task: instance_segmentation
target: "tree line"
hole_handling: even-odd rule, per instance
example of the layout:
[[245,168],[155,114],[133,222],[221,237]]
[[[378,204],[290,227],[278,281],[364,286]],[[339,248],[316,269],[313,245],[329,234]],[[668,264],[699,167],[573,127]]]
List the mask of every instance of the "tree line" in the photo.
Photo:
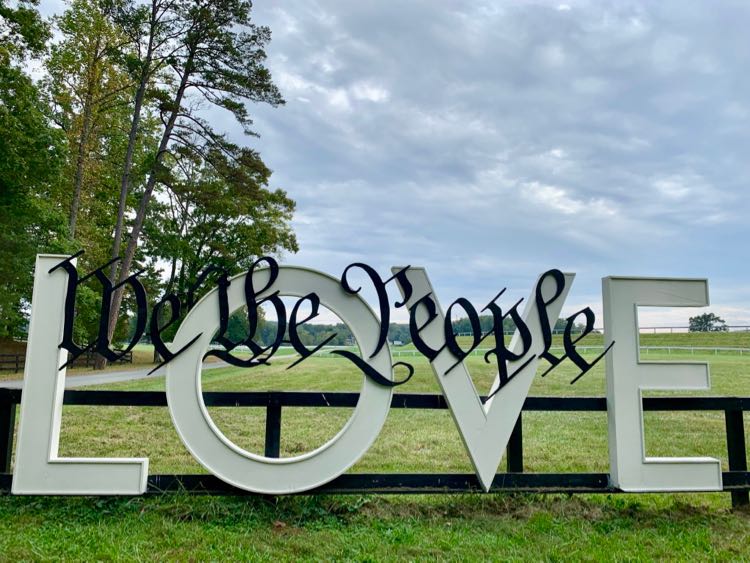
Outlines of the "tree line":
[[[85,273],[107,264],[104,272],[118,284],[137,272],[153,300],[165,293],[184,294],[208,264],[234,272],[247,268],[257,256],[297,251],[297,241],[289,223],[295,206],[284,190],[270,187],[271,171],[248,142],[236,143],[214,125],[221,113],[231,118],[249,139],[256,135],[248,108],[253,104],[282,105],[284,101],[264,63],[271,30],[252,21],[250,0],[69,0],[63,13],[47,21],[39,15],[34,0],[0,1],[0,272],[0,338],[22,338],[26,329],[36,253],[45,252],[68,254],[84,250],[77,267]],[[82,342],[92,341],[98,328],[99,290],[94,279],[78,292],[76,336]],[[126,334],[130,296],[122,290],[115,292],[107,329],[114,341]]]
[[[348,327],[343,323],[327,324],[314,324],[307,323],[298,325],[297,332],[301,341],[307,346],[319,345],[331,336],[336,336],[327,343],[332,346],[350,346],[355,344],[354,336]],[[229,317],[227,325],[226,337],[233,342],[241,342],[248,337],[248,322],[246,311],[240,310]],[[276,339],[278,323],[274,320],[266,320],[261,318],[253,341],[264,346],[270,345]],[[390,343],[398,342],[406,344],[411,342],[408,324],[389,323],[388,338]],[[288,330],[285,339],[289,341]]]
[[[305,345],[310,346],[321,344],[332,335],[336,336],[328,343],[333,346],[347,346],[355,344],[353,335],[347,326],[343,323],[329,324],[314,324],[306,323],[298,326],[298,332],[301,340]],[[226,337],[233,342],[241,342],[247,338],[249,325],[246,310],[240,309],[229,317],[227,325]],[[270,345],[275,339],[277,334],[277,321],[264,319],[262,313],[254,339],[256,343],[266,346]],[[412,340],[409,325],[404,323],[390,323],[388,331],[388,342],[393,343],[409,344]],[[471,326],[468,318],[459,318],[452,321],[453,332],[458,335],[471,333]],[[491,314],[479,316],[482,331],[484,335],[493,328]],[[507,317],[504,321],[504,330],[506,334],[515,330],[515,324]],[[567,323],[566,319],[558,319],[554,327],[554,331],[563,331]],[[575,330],[580,331],[584,325],[576,325]],[[284,337],[288,340],[288,334]]]

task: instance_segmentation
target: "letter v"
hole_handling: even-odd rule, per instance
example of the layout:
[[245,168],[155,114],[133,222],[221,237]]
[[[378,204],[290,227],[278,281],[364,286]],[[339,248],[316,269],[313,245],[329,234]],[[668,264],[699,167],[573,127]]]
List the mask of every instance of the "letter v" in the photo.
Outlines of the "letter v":
[[[517,419],[521,411],[537,369],[538,357],[544,350],[544,344],[536,301],[533,296],[527,300],[523,317],[532,335],[532,344],[527,353],[517,361],[508,364],[508,372],[512,373],[521,366],[534,354],[533,359],[496,394],[483,404],[466,367],[463,362],[447,373],[457,360],[445,346],[444,313],[436,297],[424,268],[410,267],[406,273],[407,277],[414,290],[406,306],[409,308],[426,295],[431,294],[436,306],[437,317],[420,332],[427,346],[440,351],[431,363],[434,372],[461,436],[480,482],[485,492],[489,490]],[[565,287],[558,297],[547,306],[550,329],[554,326],[576,274],[565,273]],[[517,330],[511,341],[509,349],[516,354],[522,352],[522,343]],[[543,295],[554,295],[553,280],[548,277],[542,288]],[[423,306],[416,313],[419,326],[427,320],[427,314]],[[497,375],[491,389],[496,389],[500,382]],[[401,271],[403,267],[393,267],[392,272]]]

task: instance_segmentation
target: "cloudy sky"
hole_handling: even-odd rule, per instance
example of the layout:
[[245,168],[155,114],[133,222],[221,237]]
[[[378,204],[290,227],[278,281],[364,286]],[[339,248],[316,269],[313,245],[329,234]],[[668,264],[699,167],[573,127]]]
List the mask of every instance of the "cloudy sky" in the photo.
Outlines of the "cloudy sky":
[[[247,139],[274,171],[273,186],[284,188],[297,203],[294,225],[302,250],[284,261],[338,274],[352,261],[365,261],[387,274],[391,265],[425,265],[443,305],[462,295],[482,305],[506,285],[509,299],[526,296],[537,275],[552,267],[578,273],[566,312],[588,305],[601,311],[601,277],[608,275],[708,277],[712,307],[731,324],[750,324],[749,250],[750,196],[750,42],[747,38],[750,2],[733,2],[485,2],[481,1],[256,1],[255,20],[273,30],[267,63],[287,102],[281,108],[251,107],[259,139]],[[645,312],[640,324],[685,324],[695,310]],[[218,122],[238,140],[242,135],[228,118],[216,116]]]

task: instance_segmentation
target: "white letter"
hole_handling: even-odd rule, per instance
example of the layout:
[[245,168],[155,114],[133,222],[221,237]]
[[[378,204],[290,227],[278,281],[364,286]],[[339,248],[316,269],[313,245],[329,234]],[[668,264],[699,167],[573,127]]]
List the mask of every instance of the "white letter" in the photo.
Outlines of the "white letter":
[[692,306],[699,307],[709,305],[707,280],[608,277],[603,279],[603,306],[606,347],[614,340],[615,344],[606,359],[607,397],[611,478],[613,485],[625,491],[639,492],[654,491],[716,491],[722,489],[721,463],[714,458],[650,458],[646,456],[645,447],[642,402],[642,390],[709,390],[709,369],[706,363],[644,362],[640,360],[637,306]]
[[[389,412],[393,387],[380,385],[365,376],[356,408],[344,428],[331,440],[314,451],[291,458],[271,458],[247,452],[228,439],[214,423],[203,400],[201,377],[202,359],[219,325],[218,290],[208,292],[188,313],[174,338],[174,349],[180,349],[200,333],[200,338],[184,352],[167,364],[166,387],[168,404],[173,421],[181,440],[196,459],[217,477],[241,489],[268,494],[285,494],[313,489],[337,477],[357,461],[376,439]],[[314,292],[320,299],[320,304],[337,314],[350,329],[361,349],[363,359],[386,378],[393,379],[390,351],[386,345],[371,359],[365,351],[374,349],[378,338],[380,322],[362,297],[345,293],[339,280],[312,270],[283,265],[273,286],[259,295],[260,299],[278,290],[280,295],[301,297]],[[232,278],[228,291],[228,304],[230,313],[245,304],[244,287],[246,273]],[[256,288],[268,284],[269,272],[268,268],[256,270],[252,277]]]
[[[424,268],[410,267],[406,275],[413,288],[412,297],[406,305],[409,309],[424,296],[431,294],[436,307],[437,317],[420,332],[426,344],[435,350],[442,349],[430,364],[447,402],[480,482],[485,491],[489,490],[517,419],[521,411],[536,372],[540,354],[544,349],[540,320],[534,294],[527,301],[522,317],[531,332],[532,340],[530,348],[523,357],[509,365],[511,373],[513,365],[526,366],[502,388],[502,392],[495,394],[484,405],[463,362],[451,369],[457,360],[445,346],[444,322],[445,317]],[[564,274],[565,285],[558,297],[547,306],[550,328],[554,326],[574,279],[574,274]],[[515,353],[522,352],[522,343],[517,330],[508,348]],[[542,289],[548,295],[553,294],[549,277]],[[426,321],[426,312],[417,310],[417,318],[421,324]],[[490,388],[494,391],[499,387],[499,375]],[[403,268],[395,267],[391,271],[395,273]]]
[[148,472],[148,460],[143,458],[59,458],[58,449],[66,369],[59,369],[67,360],[67,351],[57,348],[63,336],[64,308],[68,276],[61,268],[50,274],[49,270],[68,256],[37,255],[34,283],[17,446],[12,488],[13,494],[104,495],[137,495],[145,492]]

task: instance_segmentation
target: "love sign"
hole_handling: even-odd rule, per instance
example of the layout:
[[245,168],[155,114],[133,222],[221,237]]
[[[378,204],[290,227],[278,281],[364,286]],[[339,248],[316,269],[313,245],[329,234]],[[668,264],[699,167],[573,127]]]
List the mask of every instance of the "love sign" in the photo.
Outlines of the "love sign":
[[[650,364],[639,360],[637,306],[704,306],[708,304],[707,280],[606,277],[603,281],[605,351],[590,361],[578,353],[576,343],[594,328],[594,314],[588,307],[569,317],[563,340],[565,353],[558,357],[551,352],[552,331],[575,277],[553,269],[540,275],[528,298],[505,308],[500,305],[503,289],[482,310],[491,313],[494,326],[483,334],[477,309],[466,299],[458,299],[444,311],[423,267],[394,267],[386,280],[364,263],[351,264],[339,279],[307,268],[280,266],[269,257],[257,260],[248,271],[232,277],[220,270],[208,271],[197,280],[200,285],[214,275],[218,284],[195,303],[193,290],[186,296],[167,295],[153,307],[149,320],[145,291],[135,275],[125,280],[136,300],[135,332],[126,350],[130,350],[146,331],[166,363],[166,394],[172,421],[182,441],[197,461],[222,480],[241,489],[269,495],[313,490],[345,472],[370,448],[388,416],[394,387],[405,385],[415,371],[409,363],[392,361],[387,339],[391,305],[386,288],[391,283],[402,296],[393,306],[408,310],[411,337],[417,350],[429,360],[481,484],[488,491],[542,359],[548,372],[564,361],[573,362],[583,376],[605,357],[612,485],[629,491],[722,490],[720,461],[709,458],[652,458],[645,456],[641,392],[648,389],[708,389],[708,365]],[[332,351],[361,370],[364,379],[357,405],[345,427],[324,445],[300,456],[278,459],[250,453],[228,439],[214,423],[204,403],[201,385],[202,361],[212,354],[235,366],[254,367],[268,364],[283,342],[291,344],[298,356],[290,367],[300,368],[323,344],[311,348],[303,344],[297,328],[318,316],[321,305],[336,314],[354,335],[360,354],[344,349]],[[74,257],[39,255],[37,259],[12,493],[17,494],[142,494],[146,489],[148,458],[61,458],[58,449],[66,365],[90,349],[114,360],[120,353],[111,348],[104,320],[96,341],[83,346],[73,341],[76,289],[85,280],[94,276],[102,288],[102,319],[108,318],[112,294],[118,287],[102,273],[106,266],[79,278]],[[491,343],[484,359],[497,364],[497,374],[486,401],[476,391],[464,359],[483,342]],[[258,306],[274,307],[278,320],[277,335],[271,344],[256,341]],[[250,329],[243,342],[231,342],[226,334],[228,316],[245,305]],[[378,297],[378,315],[350,282],[353,270],[364,272]],[[461,347],[452,330],[452,316],[460,309],[473,328],[469,348]],[[171,344],[163,342],[162,331],[178,321],[180,325]],[[507,318],[512,320],[516,332],[507,346],[502,329]],[[240,344],[250,348],[250,358],[239,357],[231,352]],[[282,296],[298,299],[288,315]],[[577,319],[585,320],[581,335],[572,334]],[[167,305],[171,310],[169,322],[159,324]],[[222,345],[224,350],[210,350],[213,341]],[[304,306],[311,312],[300,318]],[[189,310],[182,316],[183,301]]]

